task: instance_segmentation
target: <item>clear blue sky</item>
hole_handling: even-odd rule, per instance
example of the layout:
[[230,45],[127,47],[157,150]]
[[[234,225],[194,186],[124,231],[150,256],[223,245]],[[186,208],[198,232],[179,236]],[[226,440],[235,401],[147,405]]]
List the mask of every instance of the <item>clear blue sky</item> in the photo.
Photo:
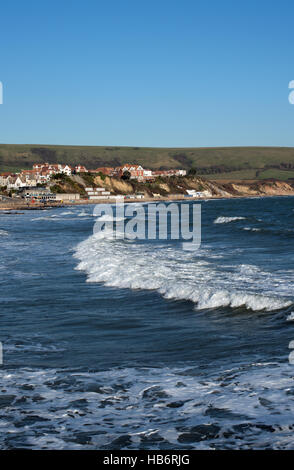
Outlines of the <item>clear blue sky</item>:
[[4,89],[4,102],[0,107],[0,143],[157,146],[217,146],[262,145],[294,146],[294,106],[288,103],[288,83],[294,79],[294,50],[293,1],[249,0],[238,1],[156,0],[36,0],[17,1],[1,2],[0,55],[0,76]]

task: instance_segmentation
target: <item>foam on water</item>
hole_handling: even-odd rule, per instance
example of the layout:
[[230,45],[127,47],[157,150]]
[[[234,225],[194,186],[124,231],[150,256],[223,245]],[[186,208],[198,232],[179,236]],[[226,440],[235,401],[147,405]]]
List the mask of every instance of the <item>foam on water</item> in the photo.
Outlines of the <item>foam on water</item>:
[[101,222],[112,222],[122,221],[126,219],[123,217],[112,217],[106,214],[104,214],[104,215],[97,218],[98,221]]
[[76,213],[73,211],[65,211],[60,214],[62,215],[71,215]]
[[86,271],[88,278],[88,282],[100,282],[112,287],[135,289],[149,289],[156,290],[167,299],[189,300],[195,303],[195,309],[210,309],[220,307],[230,307],[234,308],[244,306],[248,309],[270,311],[282,309],[292,304],[293,288],[288,283],[286,290],[284,280],[275,277],[270,273],[260,271],[256,266],[229,266],[215,264],[216,254],[203,248],[195,252],[190,253],[166,244],[159,245],[133,243],[129,241],[114,240],[112,232],[99,232],[78,245],[74,256],[80,260],[76,269]]
[[[74,207],[72,217],[58,209],[45,213],[35,212],[7,218],[3,226],[10,236],[0,236],[2,251],[0,259],[2,297],[1,312],[1,340],[4,352],[4,364],[0,369],[1,390],[0,403],[0,448],[55,449],[265,449],[293,449],[294,370],[288,359],[293,339],[293,306],[272,315],[254,314],[250,311],[274,311],[291,305],[294,299],[292,242],[281,230],[293,226],[281,223],[285,199],[273,210],[264,203],[258,213],[253,205],[240,208],[241,201],[221,201],[216,204],[220,210],[203,214],[203,244],[197,252],[184,252],[179,242],[167,241],[140,242],[113,238],[112,232],[98,233],[75,245],[89,234],[91,213],[78,217],[83,207]],[[218,214],[247,214],[247,220],[223,225],[212,225]],[[152,289],[171,301],[165,302],[153,293],[105,289],[103,285],[132,289]],[[46,220],[67,221],[55,224],[45,221],[31,225],[31,216],[59,215]],[[277,243],[263,233],[267,225],[277,233]],[[262,227],[260,234],[242,231],[243,226]],[[104,284],[87,286],[85,280]],[[175,302],[178,298],[195,303]],[[263,221],[260,225],[257,217],[261,212]],[[81,272],[71,272],[75,264]],[[200,314],[199,309],[214,309]],[[71,259],[73,246],[76,259]],[[209,207],[217,201],[209,201]]]
[[17,447],[35,449],[123,449],[168,449],[263,448],[269,445],[273,449],[293,448],[293,424],[292,413],[294,405],[293,367],[288,364],[266,363],[255,362],[228,368],[221,368],[208,377],[196,368],[121,368],[98,372],[85,372],[77,370],[39,369],[0,370],[2,389],[0,407],[5,406],[5,414],[1,413],[0,426],[5,432],[0,433],[0,449],[11,449]]
[[221,217],[217,217],[214,221],[215,224],[219,224],[228,223],[241,220],[246,220],[246,218],[245,217],[237,216],[231,217],[219,216]]
[[250,227],[244,227],[243,230],[248,231],[256,232],[260,232],[261,230],[260,228]]

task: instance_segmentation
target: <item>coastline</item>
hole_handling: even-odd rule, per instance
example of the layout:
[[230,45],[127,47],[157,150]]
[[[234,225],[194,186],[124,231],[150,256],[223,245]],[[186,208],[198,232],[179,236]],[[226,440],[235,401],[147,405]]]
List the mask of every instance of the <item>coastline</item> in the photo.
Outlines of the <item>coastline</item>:
[[[74,202],[66,202],[54,204],[54,203],[47,204],[41,203],[15,202],[6,202],[4,203],[0,202],[0,214],[1,212],[20,210],[44,210],[58,208],[78,206],[104,204],[113,204],[117,202],[117,199],[113,198],[112,199],[98,200],[81,200]],[[287,194],[263,194],[257,195],[253,194],[235,195],[217,195],[208,197],[196,198],[179,197],[179,195],[156,198],[142,198],[127,200],[124,199],[124,202],[129,204],[136,203],[163,202],[178,202],[189,201],[198,202],[210,200],[243,199],[249,198],[256,199],[275,197],[289,197],[294,196],[294,190],[293,193]]]

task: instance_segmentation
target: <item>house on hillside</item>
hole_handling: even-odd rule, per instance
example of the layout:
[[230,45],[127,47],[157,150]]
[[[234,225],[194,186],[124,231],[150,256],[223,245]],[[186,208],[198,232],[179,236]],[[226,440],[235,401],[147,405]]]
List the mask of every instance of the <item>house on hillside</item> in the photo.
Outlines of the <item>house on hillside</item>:
[[161,176],[162,177],[181,176],[186,176],[187,173],[186,170],[182,169],[172,169],[168,170],[157,170],[152,172],[152,175],[155,177]]
[[17,190],[21,188],[26,187],[26,178],[22,176],[18,175],[14,175],[16,176],[12,176],[8,177],[7,188],[9,190]]
[[140,165],[136,165],[126,164],[115,168],[114,176],[122,177],[127,171],[130,175],[130,179],[136,179],[140,181],[144,181],[144,168]]
[[24,170],[20,173],[20,177],[23,178],[26,183],[26,186],[33,186],[33,187],[37,185],[39,181],[39,172],[36,170]]
[[51,171],[44,169],[39,173],[38,183],[45,183],[49,182],[52,174]]
[[154,179],[153,175],[152,174],[152,170],[148,169],[144,169],[143,172],[144,178],[145,180],[149,180]]
[[48,166],[49,165],[48,163],[44,164],[40,163],[35,163],[33,166],[33,170],[40,171],[41,171],[41,170],[45,164],[46,165]]
[[74,167],[74,171],[77,173],[88,173],[88,171],[86,167],[82,165],[78,165]]
[[33,170],[40,172],[45,172],[50,175],[61,173],[69,176],[72,172],[72,168],[68,165],[62,164],[57,164],[41,163],[37,163],[33,165]]
[[72,168],[68,165],[60,165],[61,169],[60,167],[60,173],[67,174],[65,175],[70,176],[72,173]]
[[3,187],[8,185],[10,175],[11,176],[16,176],[11,173],[7,172],[3,173],[1,173],[0,176],[0,186],[4,186]]

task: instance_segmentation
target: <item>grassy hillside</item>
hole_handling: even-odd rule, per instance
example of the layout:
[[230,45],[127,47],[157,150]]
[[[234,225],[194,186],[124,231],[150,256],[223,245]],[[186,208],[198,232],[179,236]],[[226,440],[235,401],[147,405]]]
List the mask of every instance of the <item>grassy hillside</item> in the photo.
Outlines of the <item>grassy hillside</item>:
[[293,178],[294,164],[294,148],[270,147],[239,147],[205,148],[159,148],[125,147],[58,146],[40,145],[8,145],[0,144],[0,171],[14,171],[24,168],[30,168],[34,162],[47,162],[51,163],[62,162],[73,165],[79,163],[86,165],[89,169],[94,169],[99,166],[116,166],[126,162],[142,164],[146,168],[156,169],[183,168],[187,169],[196,168],[198,174],[210,178],[232,178],[245,179],[277,177],[281,179]]

